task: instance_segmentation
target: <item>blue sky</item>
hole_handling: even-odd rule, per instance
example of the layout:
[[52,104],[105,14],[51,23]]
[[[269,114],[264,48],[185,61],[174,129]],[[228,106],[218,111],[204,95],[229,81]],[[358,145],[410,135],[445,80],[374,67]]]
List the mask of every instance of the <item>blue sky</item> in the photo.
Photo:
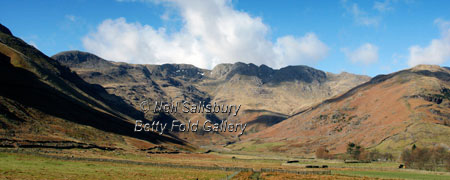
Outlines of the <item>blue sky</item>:
[[315,1],[311,0],[297,1],[235,1],[219,0],[209,1],[153,0],[90,1],[86,0],[68,1],[33,1],[18,0],[4,2],[0,8],[0,22],[12,30],[14,35],[35,46],[49,56],[53,55],[61,51],[76,50],[88,51],[110,60],[138,63],[158,64],[165,63],[187,63],[210,69],[219,63],[230,63],[238,61],[259,64],[266,64],[274,68],[302,64],[314,67],[325,71],[337,73],[344,71],[372,76],[388,73],[423,63],[450,66],[450,1],[389,0],[369,1]]

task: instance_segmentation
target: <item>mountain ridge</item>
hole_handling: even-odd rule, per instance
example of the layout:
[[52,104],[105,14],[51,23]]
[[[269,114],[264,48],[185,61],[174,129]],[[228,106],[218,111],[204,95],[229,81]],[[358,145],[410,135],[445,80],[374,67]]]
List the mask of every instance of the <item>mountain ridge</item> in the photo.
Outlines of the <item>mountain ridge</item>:
[[[81,57],[73,58],[73,52],[62,52],[51,57],[57,61],[69,67],[80,75],[86,81],[94,84],[98,84],[106,88],[109,93],[122,97],[128,103],[139,109],[139,103],[145,100],[163,102],[182,102],[186,101],[194,103],[201,101],[208,103],[216,102],[220,104],[242,104],[242,113],[237,117],[221,114],[209,116],[203,114],[199,115],[186,114],[182,113],[167,114],[179,120],[186,122],[190,119],[202,122],[209,118],[217,120],[227,120],[235,122],[249,122],[249,133],[253,133],[283,121],[290,114],[298,110],[338,94],[358,84],[369,80],[369,77],[346,73],[336,74],[328,73],[306,66],[289,66],[278,69],[273,69],[265,65],[258,66],[239,62],[232,64],[219,64],[211,70],[203,69],[191,65],[181,64],[164,64],[160,65],[138,64],[131,64],[120,62],[112,62],[103,59],[99,62],[107,61],[109,65],[91,69],[87,57],[82,62],[78,59],[91,56],[85,55]],[[214,137],[206,137],[202,135],[188,135],[184,133],[175,134],[183,139],[216,139],[218,144],[225,144],[230,141],[236,141],[236,135],[211,135]],[[157,115],[151,112],[147,114],[148,119],[154,119]],[[205,141],[198,144],[202,146],[211,141]],[[73,62],[66,62],[72,58]]]
[[[219,64],[211,70],[198,68],[188,64],[132,64],[109,61],[90,53],[78,51],[67,51],[56,54],[50,58],[21,40],[13,38],[5,29],[0,34],[2,66],[2,82],[13,88],[0,90],[2,97],[0,125],[6,138],[1,142],[10,146],[15,142],[28,142],[34,137],[26,136],[17,125],[36,121],[36,117],[43,116],[45,121],[56,118],[58,129],[68,129],[68,125],[83,129],[81,135],[95,132],[108,134],[102,137],[86,136],[82,139],[73,136],[78,132],[69,130],[72,134],[63,134],[61,141],[74,140],[66,146],[76,146],[106,149],[110,148],[143,147],[147,148],[160,143],[178,149],[192,149],[189,143],[199,147],[218,150],[229,149],[238,151],[279,152],[302,154],[311,154],[316,147],[327,146],[332,153],[343,153],[348,142],[355,142],[368,148],[398,153],[403,148],[412,144],[424,146],[450,144],[445,138],[450,132],[450,88],[450,68],[428,65],[419,65],[412,68],[371,78],[344,72],[336,74],[319,70],[306,66],[289,66],[278,69],[273,69],[265,65],[246,64],[239,62],[232,64]],[[176,119],[182,122],[197,120],[201,123],[207,120],[248,123],[248,129],[243,135],[232,133],[213,134],[172,132],[165,136],[132,135],[123,131],[123,126],[132,129],[132,119],[139,118],[162,121]],[[221,114],[147,113],[144,117],[139,105],[143,100],[153,102],[198,102],[243,105],[239,115]],[[93,121],[80,122],[56,111],[69,107],[92,117]],[[29,91],[40,100],[28,96],[29,102],[18,97],[25,92],[21,82],[37,87],[51,96],[34,91]],[[101,118],[112,119],[114,127],[100,127]],[[40,125],[37,130],[41,135],[49,132],[56,133]],[[66,106],[54,106],[57,102],[69,100]],[[48,107],[40,107],[35,103],[47,101]],[[97,143],[95,137],[109,143]],[[70,116],[82,117],[70,111],[61,112],[71,112]],[[268,147],[263,149],[251,147]],[[109,137],[114,140],[108,140],[104,138]],[[69,120],[66,125],[64,119]]]
[[67,67],[48,57],[34,47],[29,45],[22,40],[2,31],[0,35],[0,56],[1,70],[0,83],[8,88],[0,88],[0,132],[2,136],[0,144],[3,147],[33,147],[74,148],[123,149],[131,149],[145,146],[150,147],[160,144],[173,148],[193,149],[182,140],[166,136],[161,136],[150,133],[145,134],[133,133],[133,127],[132,120],[136,118],[144,118],[143,113],[136,110],[129,105],[123,102],[122,98],[109,94],[100,86],[87,83]]
[[[283,145],[272,147],[272,151],[281,151],[309,153],[322,146],[326,146],[333,153],[345,153],[347,143],[353,142],[378,151],[399,154],[404,148],[414,144],[424,147],[442,145],[447,147],[450,143],[446,138],[450,132],[450,89],[450,71],[445,67],[420,65],[415,67],[385,75],[376,76],[369,81],[353,88],[345,93],[308,108],[265,130],[247,137],[242,143],[246,144],[284,142],[291,145]],[[285,127],[296,127],[287,129]],[[253,140],[258,138],[259,142]],[[237,144],[235,148],[241,147]]]

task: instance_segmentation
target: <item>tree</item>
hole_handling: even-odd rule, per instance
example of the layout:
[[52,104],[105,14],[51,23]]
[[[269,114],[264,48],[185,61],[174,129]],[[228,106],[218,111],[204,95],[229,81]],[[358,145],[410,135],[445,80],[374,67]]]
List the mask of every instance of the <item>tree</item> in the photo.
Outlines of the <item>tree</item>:
[[445,160],[445,166],[448,172],[449,170],[450,172],[450,153],[447,153]]
[[329,159],[330,157],[329,151],[328,151],[326,146],[322,146],[317,149],[315,155],[316,153],[316,158],[325,159]]
[[357,157],[358,160],[363,161],[368,161],[372,160],[370,158],[370,153],[363,148],[360,147],[360,148],[359,152],[360,151]]
[[347,153],[350,157],[355,159],[354,157],[355,147],[356,149],[356,144],[352,142],[351,142],[349,143],[348,144],[347,149]]
[[450,154],[447,149],[446,149],[442,147],[426,148],[416,147],[418,146],[413,146],[413,148],[404,150],[401,156],[402,161],[404,162],[407,168],[423,169],[428,170],[436,170],[440,165],[444,165],[444,162],[447,169],[450,170]]
[[387,153],[381,153],[376,149],[372,150],[369,154],[369,159],[373,161],[377,161],[381,160],[386,161],[392,161],[394,160],[394,156],[390,153],[386,152]]
[[443,147],[442,146],[438,146],[438,147],[433,148],[431,153],[433,157],[432,158],[434,164],[436,165],[440,164],[444,164],[444,162],[446,158],[447,154],[447,150]]
[[[364,150],[361,146],[356,144],[352,142],[350,142],[349,144],[348,142],[347,150],[347,154],[350,155],[351,158],[354,159],[360,160],[362,157],[360,156]],[[364,158],[367,158],[367,154],[364,154]]]
[[348,142],[347,150],[347,154],[351,154],[349,155],[353,154],[354,149],[356,145],[355,143],[351,142],[349,144]]
[[429,149],[427,148],[417,148],[417,149],[413,151],[413,156],[417,164],[417,168],[419,169],[423,169],[430,170],[432,169],[426,164],[431,160],[431,154]]
[[394,156],[390,153],[387,152],[382,155],[382,156],[385,161],[393,161],[394,160]]
[[377,149],[373,149],[369,154],[369,156],[370,160],[374,161],[378,161],[379,160],[381,156],[380,157],[380,153]]
[[413,163],[413,160],[411,154],[411,150],[407,149],[406,149],[402,152],[401,157],[401,158],[407,168],[408,168],[412,167]]
[[355,150],[353,152],[353,158],[355,159],[359,159],[360,156],[363,150],[361,147],[362,146],[356,145]]

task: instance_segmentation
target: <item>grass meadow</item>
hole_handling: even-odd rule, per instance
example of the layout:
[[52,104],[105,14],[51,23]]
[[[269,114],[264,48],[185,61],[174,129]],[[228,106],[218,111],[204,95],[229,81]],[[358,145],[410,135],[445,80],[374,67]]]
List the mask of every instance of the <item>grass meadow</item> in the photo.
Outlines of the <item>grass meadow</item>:
[[[333,160],[300,159],[298,163],[287,163],[285,158],[278,159],[271,157],[266,157],[246,155],[237,155],[215,153],[211,154],[180,154],[176,155],[162,154],[153,155],[142,158],[138,161],[139,154],[118,156],[100,152],[86,152],[92,157],[98,157],[108,159],[118,159],[127,160],[135,162],[157,162],[175,164],[182,164],[187,166],[187,168],[183,168],[161,167],[149,165],[142,165],[130,163],[104,162],[85,160],[77,160],[53,158],[36,154],[24,153],[0,152],[0,179],[117,179],[224,179],[228,176],[233,175],[234,179],[438,179],[450,179],[450,173],[442,172],[432,172],[397,168],[399,163],[391,162],[360,163],[346,164],[341,161]],[[301,175],[286,173],[262,173],[258,172],[258,168],[267,168],[293,170],[311,170],[304,167],[307,165],[326,165],[330,166],[327,170],[331,170],[331,175]],[[189,168],[189,165],[196,166],[202,165],[206,166],[223,167],[243,167],[255,169],[255,172],[239,172],[216,170],[209,170]],[[66,155],[72,152],[65,152]]]

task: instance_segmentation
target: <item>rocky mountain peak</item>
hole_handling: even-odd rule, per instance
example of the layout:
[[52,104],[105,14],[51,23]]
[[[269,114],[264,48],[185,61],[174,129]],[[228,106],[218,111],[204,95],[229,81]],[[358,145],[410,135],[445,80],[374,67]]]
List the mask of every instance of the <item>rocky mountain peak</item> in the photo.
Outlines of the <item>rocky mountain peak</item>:
[[93,54],[87,52],[77,51],[64,51],[52,56],[51,58],[56,60],[62,64],[73,68],[102,68],[110,66],[112,66],[112,63],[101,58]]
[[214,78],[219,78],[223,77],[229,72],[230,72],[233,65],[234,64],[226,63],[222,63],[224,64],[219,64],[214,67],[211,72],[211,76]]
[[301,81],[310,83],[314,81],[322,82],[326,80],[326,73],[322,71],[306,66],[289,66],[279,69],[274,69],[264,65],[257,66],[257,65],[250,63],[248,64],[239,62],[232,64],[220,64],[215,67],[211,72],[211,76],[215,78],[223,78],[229,80],[234,76],[238,74],[239,75],[254,76],[262,80],[263,83],[273,83],[275,84],[286,81]]
[[433,72],[444,71],[449,71],[449,69],[444,67],[440,67],[439,65],[433,65],[419,64],[421,65],[417,65],[414,67],[410,69],[414,72],[415,71],[421,71],[425,70]]
[[154,66],[154,68],[150,71],[154,74],[158,74],[164,77],[175,77],[177,76],[193,78],[200,78],[204,75],[205,71],[192,65],[186,64],[162,64],[164,65]]

